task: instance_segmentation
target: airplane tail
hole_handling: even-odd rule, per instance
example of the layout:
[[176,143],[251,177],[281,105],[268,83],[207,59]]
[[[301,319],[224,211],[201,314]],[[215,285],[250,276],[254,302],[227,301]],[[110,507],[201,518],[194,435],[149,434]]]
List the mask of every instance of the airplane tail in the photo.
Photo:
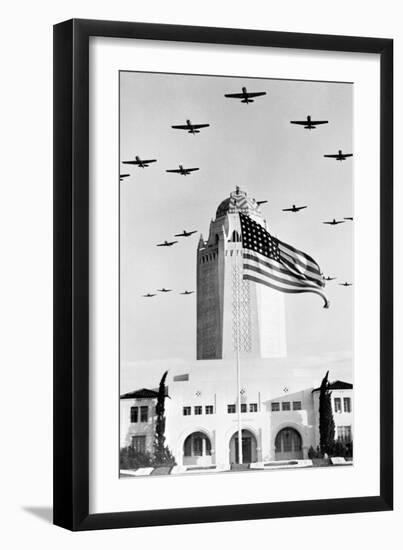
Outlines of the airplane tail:
[[242,100],[241,101],[241,102],[246,104],[254,102],[254,100],[252,99],[247,98]]

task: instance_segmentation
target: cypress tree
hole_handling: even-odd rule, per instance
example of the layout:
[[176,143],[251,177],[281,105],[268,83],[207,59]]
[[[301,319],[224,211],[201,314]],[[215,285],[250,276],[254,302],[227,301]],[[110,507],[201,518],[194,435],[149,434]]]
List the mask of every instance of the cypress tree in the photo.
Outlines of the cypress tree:
[[320,442],[320,449],[322,454],[326,453],[330,454],[334,445],[335,431],[335,427],[331,403],[331,392],[329,389],[329,383],[328,379],[329,371],[328,371],[323,379],[320,387],[319,406],[319,420]]
[[167,370],[163,375],[160,381],[157,400],[156,411],[157,416],[156,425],[156,430],[154,446],[154,457],[157,464],[174,464],[175,460],[169,449],[165,444],[165,382],[168,372]]

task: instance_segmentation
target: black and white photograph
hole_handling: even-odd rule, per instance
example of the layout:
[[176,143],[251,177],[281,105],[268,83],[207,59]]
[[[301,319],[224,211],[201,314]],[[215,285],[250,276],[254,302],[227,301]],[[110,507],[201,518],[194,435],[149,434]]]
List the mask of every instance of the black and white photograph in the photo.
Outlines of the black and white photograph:
[[353,467],[354,422],[354,219],[353,83],[212,75],[141,72],[124,70],[119,73],[119,259],[120,434],[119,457],[121,480],[157,475],[224,474],[236,471],[269,473],[281,469]]

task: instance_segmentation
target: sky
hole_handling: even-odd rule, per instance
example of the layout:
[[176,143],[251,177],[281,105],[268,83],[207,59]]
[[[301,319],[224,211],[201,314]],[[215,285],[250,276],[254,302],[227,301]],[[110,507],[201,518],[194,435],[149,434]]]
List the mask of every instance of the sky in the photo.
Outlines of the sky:
[[[132,159],[137,156],[158,161],[144,169],[122,164],[119,172],[132,174],[120,186],[120,328],[121,386],[128,391],[142,385],[153,370],[165,362],[194,363],[196,356],[196,295],[184,296],[179,292],[196,289],[196,251],[200,233],[207,239],[210,222],[218,206],[238,186],[256,200],[268,200],[261,208],[271,234],[309,254],[318,262],[324,274],[338,277],[325,285],[331,308],[324,310],[321,298],[313,294],[285,295],[288,357],[283,366],[285,370],[297,362],[307,368],[316,360],[335,365],[334,372],[352,380],[353,306],[354,287],[341,287],[338,282],[353,281],[353,221],[333,227],[324,225],[323,221],[353,216],[353,158],[341,162],[324,158],[325,153],[352,152],[352,84],[210,76],[121,72],[120,78],[120,161]],[[243,85],[250,91],[267,91],[266,95],[247,105],[224,97],[225,93],[240,92]],[[330,122],[311,131],[290,124],[290,120],[303,119],[308,115]],[[175,124],[184,124],[187,118],[196,123],[210,123],[196,136],[170,127]],[[187,177],[165,173],[166,169],[177,168],[179,164],[201,169]],[[172,292],[149,298],[141,296],[162,287],[171,288]],[[198,231],[187,239],[174,239],[173,235],[185,229]],[[281,211],[292,204],[309,206],[297,214]],[[165,239],[181,241],[172,247],[160,248],[155,245]]]

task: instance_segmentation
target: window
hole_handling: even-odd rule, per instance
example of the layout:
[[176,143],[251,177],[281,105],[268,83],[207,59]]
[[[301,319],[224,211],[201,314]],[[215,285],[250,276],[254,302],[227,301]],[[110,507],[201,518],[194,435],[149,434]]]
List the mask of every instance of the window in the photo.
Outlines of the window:
[[212,414],[214,413],[214,409],[212,405],[209,405],[205,407],[205,411],[206,415]]
[[194,409],[194,414],[197,415],[201,415],[202,413],[202,406],[195,406]]
[[336,413],[340,413],[342,412],[341,405],[341,398],[334,398],[334,412]]
[[148,406],[141,406],[140,409],[140,422],[147,422],[148,420]]
[[200,432],[195,432],[187,437],[184,443],[184,457],[197,456],[211,456],[211,442],[207,436]]
[[236,405],[234,404],[230,404],[228,405],[227,406],[227,412],[231,414],[236,412]]
[[258,403],[250,403],[249,408],[250,412],[257,412],[258,409],[257,404]]
[[293,410],[301,410],[301,401],[294,401],[293,404]]
[[344,410],[344,412],[349,413],[351,412],[351,398],[347,397],[346,396],[343,400]]
[[282,402],[282,410],[284,411],[288,411],[292,410],[290,408],[290,402]]
[[133,423],[137,423],[138,421],[138,408],[137,406],[135,407],[131,407],[130,412],[130,422]]
[[274,412],[276,412],[280,411],[280,403],[278,402],[272,402],[271,406],[271,410]]
[[190,406],[187,406],[183,407],[183,415],[186,416],[187,416],[191,415],[191,408]]
[[241,403],[241,413],[246,413],[247,411],[247,404],[243,403],[242,405]]
[[132,445],[133,450],[134,450],[139,453],[145,453],[146,451],[146,436],[133,436],[131,440],[132,442],[131,447]]
[[346,443],[351,442],[351,426],[338,426],[337,429],[337,440],[340,442]]

